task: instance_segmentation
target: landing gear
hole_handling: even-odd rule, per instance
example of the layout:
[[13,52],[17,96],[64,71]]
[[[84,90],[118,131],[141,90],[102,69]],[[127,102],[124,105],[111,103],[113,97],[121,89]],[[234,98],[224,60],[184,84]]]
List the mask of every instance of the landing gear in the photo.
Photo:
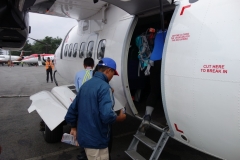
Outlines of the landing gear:
[[[55,129],[51,131],[47,125],[45,123],[45,130],[43,132],[44,138],[47,143],[53,143],[60,142],[63,134],[63,125],[61,124],[55,128]],[[41,131],[41,128],[40,129]]]

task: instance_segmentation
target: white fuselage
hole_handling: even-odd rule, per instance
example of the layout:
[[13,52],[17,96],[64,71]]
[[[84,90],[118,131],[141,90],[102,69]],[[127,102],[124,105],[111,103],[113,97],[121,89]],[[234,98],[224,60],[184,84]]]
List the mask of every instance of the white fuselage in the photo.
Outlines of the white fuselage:
[[[39,60],[38,55],[39,54],[33,54],[35,55],[28,56],[23,59],[22,62],[31,64],[36,63],[38,63],[38,58]],[[44,62],[43,59],[44,56],[45,61],[49,56],[50,60],[54,60],[54,55],[53,54],[49,55],[46,55],[40,54],[41,61]]]
[[[239,15],[240,11],[238,7],[240,2],[233,0],[201,0],[189,5],[189,0],[181,0],[176,7],[168,30],[164,48],[162,63],[161,85],[164,110],[170,130],[171,137],[185,144],[219,158],[236,160],[240,159],[239,149],[240,147],[240,107],[239,103],[240,99],[239,95],[240,87],[240,74],[238,74],[240,67],[240,40],[237,35],[240,27]],[[127,69],[128,54],[131,38],[139,17],[130,15],[117,7],[110,5],[105,13],[107,22],[106,24],[101,21],[102,16],[101,12],[85,20],[81,20],[68,34],[62,42],[55,54],[55,63],[58,73],[71,83],[73,83],[75,74],[83,68],[83,61],[91,47],[91,41],[94,42],[92,53],[92,57],[97,65],[98,61],[98,48],[99,44],[102,40],[106,40],[106,45],[104,57],[110,57],[116,60],[119,77],[115,76],[109,84],[115,89],[114,93],[116,104],[122,107],[128,107],[128,113],[132,115],[138,115],[137,109],[133,103],[129,89]],[[82,58],[79,57],[82,43],[85,43],[84,54]],[[76,51],[76,57],[73,56]]]
[[6,63],[7,62],[10,60],[12,61],[16,61],[20,59],[21,57],[20,56],[16,56],[4,55],[0,55],[0,62]]

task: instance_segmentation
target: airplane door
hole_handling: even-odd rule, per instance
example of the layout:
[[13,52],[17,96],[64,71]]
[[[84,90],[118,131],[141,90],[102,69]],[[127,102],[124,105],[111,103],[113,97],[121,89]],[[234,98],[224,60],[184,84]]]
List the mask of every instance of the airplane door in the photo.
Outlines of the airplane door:
[[38,65],[41,66],[42,64],[41,56],[42,55],[38,54]]
[[86,47],[85,57],[90,57],[94,59],[95,59],[96,52],[96,48],[97,42],[98,34],[94,34],[96,33],[92,34],[88,37],[88,38],[87,42]]

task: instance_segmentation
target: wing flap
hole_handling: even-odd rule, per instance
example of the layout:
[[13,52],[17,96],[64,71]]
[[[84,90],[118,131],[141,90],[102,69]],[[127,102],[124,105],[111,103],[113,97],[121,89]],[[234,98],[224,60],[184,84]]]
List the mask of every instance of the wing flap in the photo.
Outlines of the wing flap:
[[51,92],[52,92],[52,93],[65,107],[66,108],[68,109],[73,100],[75,99],[76,95],[72,90],[75,90],[75,86],[71,85],[70,86],[68,85],[64,86],[62,86],[54,87]]
[[49,128],[51,130],[55,129],[58,125],[64,121],[64,118],[67,112],[67,110],[53,95],[53,94],[48,91],[42,91],[40,92],[35,94],[30,97],[30,100],[32,100],[32,104],[31,105],[28,109],[29,114],[35,110],[36,110],[40,116],[44,121]]

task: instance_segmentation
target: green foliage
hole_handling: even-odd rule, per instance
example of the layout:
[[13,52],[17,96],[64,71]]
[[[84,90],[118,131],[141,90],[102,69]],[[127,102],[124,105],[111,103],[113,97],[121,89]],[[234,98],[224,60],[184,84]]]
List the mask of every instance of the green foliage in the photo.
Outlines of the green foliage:
[[[24,51],[31,51],[29,52],[24,52],[24,56],[27,56],[33,54],[41,54],[45,53],[50,54],[55,54],[56,49],[58,48],[62,40],[63,39],[59,38],[60,37],[54,38],[46,36],[44,39],[40,39],[36,41],[32,44],[27,40],[24,47],[23,48]],[[14,55],[20,55],[20,52],[12,51],[11,54]]]

